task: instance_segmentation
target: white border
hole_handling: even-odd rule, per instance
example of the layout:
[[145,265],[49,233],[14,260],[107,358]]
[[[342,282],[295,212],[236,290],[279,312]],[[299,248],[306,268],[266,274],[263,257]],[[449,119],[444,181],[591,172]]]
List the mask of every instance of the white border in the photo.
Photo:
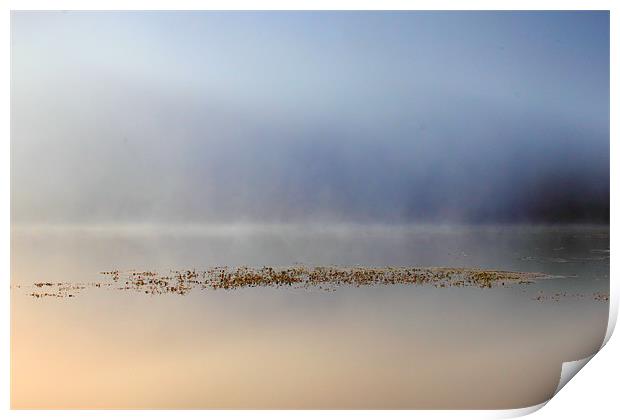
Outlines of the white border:
[[[9,125],[10,93],[10,10],[44,10],[49,9],[76,10],[237,10],[436,10],[611,10],[611,116],[618,114],[618,87],[616,75],[618,71],[618,26],[620,22],[617,2],[603,0],[581,1],[525,0],[517,1],[479,0],[475,1],[369,0],[348,1],[342,0],[299,0],[295,1],[273,0],[250,1],[246,0],[214,1],[180,0],[176,1],[162,0],[55,1],[24,1],[3,2],[0,49],[3,64],[0,68],[0,77],[3,81],[1,95],[0,129],[2,133],[2,148],[0,154],[0,170],[2,174],[0,189],[2,197],[10,198],[10,130]],[[581,418],[586,415],[601,419],[617,411],[615,386],[617,382],[619,345],[616,338],[606,345],[603,351],[586,366],[578,381],[573,381],[549,402],[549,407],[535,413],[538,418]],[[209,417],[224,419],[250,416],[254,418],[287,418],[292,415],[302,419],[317,416],[331,418],[366,418],[370,417],[391,418],[493,418],[526,414],[540,407],[534,407],[529,409],[500,411],[344,411],[299,411],[292,413],[284,411],[207,411]],[[8,200],[3,200],[0,206],[2,240],[1,245],[5,286],[2,290],[2,300],[6,318],[2,325],[5,346],[2,346],[2,375],[1,388],[4,410],[9,409],[10,359],[9,349],[10,335],[10,297],[8,285],[10,276],[10,205]],[[22,417],[40,416],[81,417],[86,414],[96,417],[157,417],[161,416],[204,417],[205,411],[165,411],[161,412],[135,411],[9,411],[9,416]],[[611,140],[611,248],[616,250],[616,223],[618,172],[614,168],[619,159],[616,148]],[[618,289],[616,280],[611,280],[610,322],[606,342],[615,324],[618,311]],[[615,279],[618,271],[614,252],[611,252],[611,279]],[[617,121],[611,118],[611,139],[617,139]]]

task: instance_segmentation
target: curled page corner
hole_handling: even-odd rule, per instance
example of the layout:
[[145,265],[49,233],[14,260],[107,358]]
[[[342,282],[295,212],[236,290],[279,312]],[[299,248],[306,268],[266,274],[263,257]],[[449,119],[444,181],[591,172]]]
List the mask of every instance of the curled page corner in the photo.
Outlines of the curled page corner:
[[560,377],[558,385],[551,398],[546,401],[536,405],[519,409],[506,410],[497,418],[513,418],[527,415],[539,410],[547,404],[586,364],[606,345],[614,331],[617,319],[618,309],[618,295],[611,295],[614,297],[610,299],[609,316],[606,333],[603,341],[598,351],[587,357],[577,360],[565,362],[563,363]]
[[562,368],[559,382],[557,387],[554,392],[554,396],[584,367],[584,366],[597,354],[595,353],[585,358],[573,361],[565,362],[562,364]]
[[594,357],[596,353],[585,358],[573,361],[565,362],[563,363],[560,377],[558,385],[551,398],[539,404],[523,408],[506,410],[502,410],[495,418],[513,418],[525,416],[534,413],[546,405],[574,376]]

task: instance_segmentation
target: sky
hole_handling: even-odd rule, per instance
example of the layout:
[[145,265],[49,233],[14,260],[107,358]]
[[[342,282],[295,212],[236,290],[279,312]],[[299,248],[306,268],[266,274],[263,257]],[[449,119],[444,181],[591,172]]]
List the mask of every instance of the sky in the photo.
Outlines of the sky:
[[18,12],[11,14],[11,210],[12,224],[305,222],[402,223],[609,222],[609,13],[601,12]]

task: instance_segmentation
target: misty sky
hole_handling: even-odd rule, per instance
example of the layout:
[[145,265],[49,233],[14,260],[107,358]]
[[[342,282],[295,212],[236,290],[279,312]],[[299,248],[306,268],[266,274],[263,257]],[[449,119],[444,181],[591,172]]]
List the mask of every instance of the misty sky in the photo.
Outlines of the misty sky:
[[420,222],[606,222],[609,218],[609,13],[603,12],[66,12],[12,12],[11,25],[11,202],[13,223],[183,223],[323,221],[383,223]]

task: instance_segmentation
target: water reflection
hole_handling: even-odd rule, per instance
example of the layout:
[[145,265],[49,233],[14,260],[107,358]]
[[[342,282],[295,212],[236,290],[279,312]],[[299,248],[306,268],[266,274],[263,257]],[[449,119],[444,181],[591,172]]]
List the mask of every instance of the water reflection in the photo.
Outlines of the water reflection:
[[[13,408],[515,408],[539,403],[550,396],[558,382],[561,362],[586,357],[598,349],[606,330],[609,286],[609,239],[607,227],[365,227],[357,229],[338,226],[315,229],[296,227],[206,230],[14,229],[12,233],[12,286],[11,395]],[[195,281],[212,266],[249,267],[251,275],[265,267],[303,267],[309,272],[316,267],[418,267],[468,267],[466,273],[500,270],[521,273],[544,273],[550,276],[531,283],[508,282],[504,287],[438,287],[436,282],[377,284],[367,288],[347,283],[328,291],[317,287],[263,287],[209,288],[207,293],[172,294],[124,293],[106,285],[141,280],[146,287],[149,277],[174,276],[169,267],[184,267],[196,273]],[[70,299],[33,299],[27,287],[42,291],[68,284],[86,287],[63,292],[78,296]],[[126,267],[130,270],[116,273],[99,274],[110,267]]]

